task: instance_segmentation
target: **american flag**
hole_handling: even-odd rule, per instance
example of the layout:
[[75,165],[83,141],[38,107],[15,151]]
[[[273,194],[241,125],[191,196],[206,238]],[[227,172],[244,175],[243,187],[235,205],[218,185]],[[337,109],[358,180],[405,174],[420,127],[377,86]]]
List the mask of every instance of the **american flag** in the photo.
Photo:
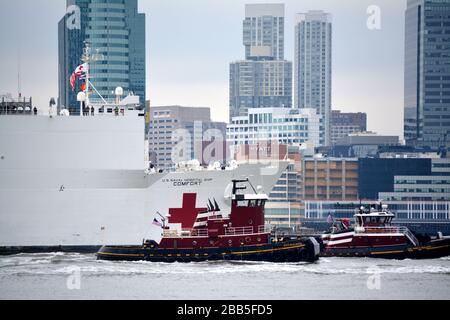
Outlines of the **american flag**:
[[333,216],[330,214],[329,214],[327,219],[327,223],[331,224],[332,223],[334,222]]
[[88,66],[87,64],[83,64],[79,66],[78,66],[72,74],[70,78],[70,84],[72,88],[72,91],[74,91],[76,80],[81,77],[85,77],[84,76],[87,70]]
[[159,227],[163,227],[162,223],[160,223],[156,218],[154,219],[152,224],[158,226]]

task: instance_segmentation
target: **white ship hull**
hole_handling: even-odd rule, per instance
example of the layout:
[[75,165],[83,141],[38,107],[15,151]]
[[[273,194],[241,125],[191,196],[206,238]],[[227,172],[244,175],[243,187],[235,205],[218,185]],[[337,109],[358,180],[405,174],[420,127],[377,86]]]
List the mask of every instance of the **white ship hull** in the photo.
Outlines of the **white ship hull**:
[[[129,138],[144,142],[142,117],[137,120],[113,119],[117,124],[112,124],[110,119],[54,118],[12,117],[0,117],[0,203],[0,247],[46,247],[50,246],[79,247],[99,246],[104,244],[117,245],[136,245],[144,239],[157,238],[161,232],[160,228],[151,224],[157,212],[167,215],[169,208],[182,208],[184,193],[197,193],[197,207],[206,207],[209,199],[215,199],[226,215],[229,210],[229,203],[225,196],[227,187],[233,179],[249,179],[255,187],[260,186],[262,192],[269,193],[286,167],[285,162],[274,165],[241,165],[235,170],[215,171],[204,170],[179,173],[161,173],[145,174],[143,164],[141,169],[137,168],[140,158],[144,164],[143,148],[140,142],[129,143]],[[105,138],[110,148],[96,147],[102,145]],[[101,141],[92,140],[101,133]],[[127,148],[125,156],[122,147]]]

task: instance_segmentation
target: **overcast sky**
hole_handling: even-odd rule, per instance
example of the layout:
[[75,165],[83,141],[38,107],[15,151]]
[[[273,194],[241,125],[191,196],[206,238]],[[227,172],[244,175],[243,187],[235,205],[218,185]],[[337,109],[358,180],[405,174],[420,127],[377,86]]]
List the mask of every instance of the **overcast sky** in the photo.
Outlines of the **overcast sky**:
[[[176,104],[190,106],[210,106],[214,120],[228,121],[229,63],[244,58],[244,48],[242,44],[242,23],[246,3],[286,3],[286,59],[294,60],[294,25],[296,13],[312,10],[324,10],[333,14],[333,108],[354,112],[360,111],[368,113],[369,129],[380,133],[402,135],[403,119],[404,15],[407,0],[287,0],[283,1],[205,0],[139,0],[140,11],[147,14],[147,98],[155,105]],[[39,107],[47,106],[50,97],[57,97],[58,65],[58,55],[57,22],[65,14],[65,0],[1,0],[0,5],[0,38],[1,42],[0,59],[0,94],[8,92],[17,95],[18,55],[20,57],[22,95],[31,96]],[[366,11],[369,5],[378,5],[381,10],[381,30],[369,30],[366,25],[368,15]]]

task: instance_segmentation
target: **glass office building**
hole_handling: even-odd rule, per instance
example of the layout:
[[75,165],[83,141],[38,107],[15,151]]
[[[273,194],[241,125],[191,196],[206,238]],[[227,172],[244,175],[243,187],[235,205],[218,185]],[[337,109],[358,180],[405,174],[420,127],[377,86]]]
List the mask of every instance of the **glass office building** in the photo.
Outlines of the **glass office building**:
[[408,0],[406,14],[405,37],[405,68],[404,129],[405,139],[408,145],[436,148],[444,146],[450,147],[450,0]]
[[359,158],[359,186],[358,190],[359,198],[363,200],[378,200],[380,192],[394,192],[394,180],[395,176],[404,176],[408,175],[413,176],[431,175],[432,169],[432,160],[425,158],[423,159],[417,158]]
[[67,108],[74,114],[79,114],[79,105],[76,100],[76,95],[79,90],[80,81],[73,92],[70,86],[70,76],[77,66],[82,64],[81,58],[86,41],[90,43],[91,51],[97,57],[90,65],[90,80],[95,88],[90,97],[92,102],[101,102],[103,97],[107,102],[114,101],[115,96],[114,91],[116,87],[123,87],[125,95],[131,93],[140,97],[141,106],[145,106],[145,72],[146,68],[145,57],[145,14],[138,13],[137,0],[67,0],[67,6],[75,5],[80,8],[81,29],[67,29],[67,21],[70,14],[64,16],[59,23],[58,27],[59,47],[59,106]]

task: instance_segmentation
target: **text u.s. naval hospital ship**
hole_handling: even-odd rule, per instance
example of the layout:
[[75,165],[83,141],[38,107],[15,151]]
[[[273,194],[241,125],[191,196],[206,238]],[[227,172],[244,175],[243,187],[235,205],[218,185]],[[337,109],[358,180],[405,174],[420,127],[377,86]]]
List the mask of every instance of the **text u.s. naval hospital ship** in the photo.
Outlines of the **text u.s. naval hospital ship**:
[[[34,115],[30,113],[0,114],[0,253],[6,253],[53,250],[94,251],[104,244],[121,245],[136,244],[145,239],[156,237],[152,233],[160,233],[160,228],[151,225],[156,213],[164,215],[171,209],[181,208],[187,212],[206,205],[209,200],[216,201],[224,211],[230,210],[227,197],[231,192],[231,180],[236,179],[248,179],[264,193],[269,193],[288,163],[265,164],[243,164],[228,168],[202,169],[196,168],[179,172],[152,173],[147,171],[143,112],[135,109],[125,102],[122,105],[118,117],[112,108],[96,109],[93,115],[76,117],[60,115]],[[123,100],[134,100],[129,96]]]

